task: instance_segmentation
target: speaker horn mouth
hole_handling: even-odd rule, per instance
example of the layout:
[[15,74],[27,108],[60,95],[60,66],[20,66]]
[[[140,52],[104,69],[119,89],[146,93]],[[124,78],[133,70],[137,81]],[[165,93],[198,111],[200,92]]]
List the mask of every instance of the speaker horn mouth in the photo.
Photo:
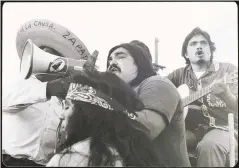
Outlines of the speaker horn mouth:
[[25,77],[23,78],[28,79],[31,75],[32,74],[33,58],[32,56],[34,51],[33,50],[33,44],[31,40],[29,39],[28,39],[25,44],[22,54],[22,57],[20,65],[20,73]]

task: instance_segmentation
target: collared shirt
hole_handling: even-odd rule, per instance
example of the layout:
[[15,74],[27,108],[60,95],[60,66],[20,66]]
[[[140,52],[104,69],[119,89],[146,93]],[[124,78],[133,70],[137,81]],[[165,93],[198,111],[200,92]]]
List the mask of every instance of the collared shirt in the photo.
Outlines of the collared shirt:
[[46,94],[46,83],[41,82],[35,78],[32,77],[27,80],[21,79],[17,79],[17,81],[13,83],[13,85],[6,95],[3,97],[2,114],[2,150],[13,157],[18,158],[27,158],[39,164],[45,165],[49,160],[52,156],[56,141],[56,130],[60,120],[59,117],[62,111],[61,105],[56,97],[52,97],[51,100],[47,101]]
[[[236,66],[229,63],[222,63],[213,61],[209,66],[206,72],[198,79],[194,73],[191,65],[187,65],[187,66],[176,70],[169,74],[168,77],[174,84],[177,88],[178,87],[183,84],[187,84],[190,89],[191,93],[196,91],[200,88],[204,88],[212,83],[217,80],[222,79],[226,72],[229,74],[237,70]],[[190,105],[201,106],[203,102],[207,107],[208,111],[211,116],[215,118],[215,124],[219,126],[228,126],[228,113],[234,113],[235,129],[238,129],[238,111],[234,111],[227,107],[224,101],[214,95],[210,93],[205,95],[202,99],[199,99],[189,105],[189,109],[188,115],[185,121],[186,123],[186,127],[189,128],[194,127],[198,124],[202,124],[209,125],[207,119],[197,110],[190,107]],[[230,83],[229,87],[232,93],[238,98],[238,83]]]

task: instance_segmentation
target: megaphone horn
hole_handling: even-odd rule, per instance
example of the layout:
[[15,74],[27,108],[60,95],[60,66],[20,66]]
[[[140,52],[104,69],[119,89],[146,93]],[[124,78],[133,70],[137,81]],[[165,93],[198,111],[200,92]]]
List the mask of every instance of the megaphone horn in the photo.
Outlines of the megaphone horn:
[[87,60],[80,59],[80,60],[71,59],[51,54],[42,50],[35,45],[32,41],[32,40],[28,39],[25,44],[23,51],[22,56],[20,67],[20,72],[26,80],[27,79],[32,75],[35,74],[60,74],[64,75],[68,73],[71,69],[77,71],[82,70],[84,65],[87,61]]

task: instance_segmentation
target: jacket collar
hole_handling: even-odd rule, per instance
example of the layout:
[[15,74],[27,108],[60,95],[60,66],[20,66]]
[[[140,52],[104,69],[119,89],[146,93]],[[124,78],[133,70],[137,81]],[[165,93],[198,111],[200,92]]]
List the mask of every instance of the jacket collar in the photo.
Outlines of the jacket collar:
[[[207,72],[216,72],[219,68],[219,63],[215,61],[213,61],[209,63],[208,67]],[[185,67],[187,71],[193,71],[191,64],[190,64]]]

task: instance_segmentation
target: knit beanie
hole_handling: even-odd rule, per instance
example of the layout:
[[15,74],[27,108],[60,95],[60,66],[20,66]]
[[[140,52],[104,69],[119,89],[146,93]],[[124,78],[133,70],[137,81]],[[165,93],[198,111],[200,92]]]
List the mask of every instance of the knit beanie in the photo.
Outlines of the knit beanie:
[[[112,53],[112,52],[121,47],[124,48],[129,51],[129,52],[133,58],[138,69],[138,74],[136,78],[136,84],[137,84],[143,80],[151,76],[155,75],[155,74],[152,63],[150,60],[149,56],[144,51],[142,48],[137,46],[137,45],[130,43],[126,43],[115,46],[109,52],[107,60],[107,70],[109,66],[109,57]],[[134,81],[131,82],[134,84]]]
[[141,48],[149,58],[152,63],[152,57],[149,49],[147,45],[142,42],[138,40],[134,40],[129,43],[132,44],[136,46]]
[[133,58],[137,66],[139,66],[139,61],[148,61],[146,62],[150,61],[150,60],[147,54],[146,55],[146,51],[145,53],[142,48],[137,46],[137,45],[129,43],[125,43],[118,45],[112,48],[109,52],[107,60],[107,67],[108,69],[109,64],[108,60],[110,55],[112,54],[112,52],[121,47],[124,48],[129,51],[129,52]]

